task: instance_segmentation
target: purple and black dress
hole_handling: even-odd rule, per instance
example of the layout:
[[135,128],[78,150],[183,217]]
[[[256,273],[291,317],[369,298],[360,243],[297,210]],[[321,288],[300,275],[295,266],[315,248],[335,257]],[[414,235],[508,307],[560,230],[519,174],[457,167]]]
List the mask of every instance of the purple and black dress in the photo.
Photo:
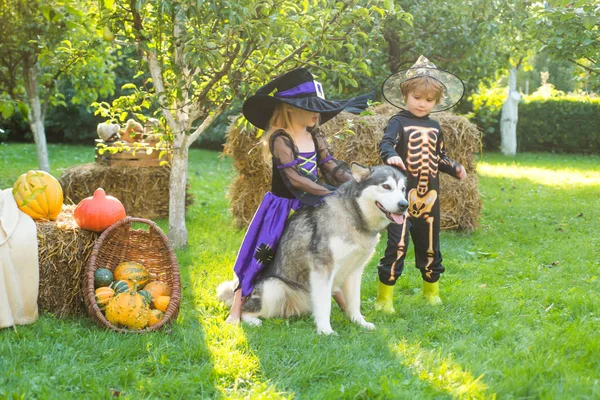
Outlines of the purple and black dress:
[[[271,191],[266,193],[251,222],[244,238],[236,259],[234,270],[239,281],[238,288],[241,288],[243,297],[249,296],[253,290],[255,277],[273,258],[288,218],[292,212],[303,206],[318,206],[328,194],[336,190],[336,187],[352,178],[349,167],[345,162],[334,159],[323,136],[316,132],[312,133],[315,148],[315,152],[299,152],[290,135],[283,130],[273,132],[269,142],[273,161],[272,186]],[[318,175],[319,168],[326,183],[320,181]]]

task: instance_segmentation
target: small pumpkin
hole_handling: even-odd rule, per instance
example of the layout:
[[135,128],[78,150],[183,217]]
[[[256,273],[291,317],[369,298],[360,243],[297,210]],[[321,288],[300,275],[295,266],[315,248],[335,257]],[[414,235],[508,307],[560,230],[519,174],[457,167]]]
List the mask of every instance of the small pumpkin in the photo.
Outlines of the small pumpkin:
[[171,296],[171,290],[170,286],[166,283],[161,281],[154,281],[147,284],[143,289],[151,294],[153,299],[155,299],[160,296]]
[[131,281],[121,280],[117,280],[113,282],[112,282],[109,287],[114,290],[117,294],[121,293],[125,293],[131,291],[134,287],[133,283]]
[[143,288],[148,282],[150,278],[149,274],[145,267],[141,264],[136,262],[129,261],[120,263],[114,270],[114,275],[115,279],[120,280],[128,280],[137,283],[139,288]]
[[115,295],[115,291],[112,289],[108,287],[100,287],[95,290],[95,299],[98,306],[101,310],[105,310],[107,305],[110,301]]
[[113,324],[122,326],[131,329],[142,329],[147,326],[150,316],[150,308],[145,303],[143,298],[137,291],[137,284],[132,291],[117,294],[111,299],[106,308],[106,318]]
[[116,222],[126,217],[126,213],[122,203],[113,196],[107,196],[105,192],[102,188],[95,189],[94,196],[81,200],[74,211],[74,218],[78,226],[86,230],[97,232],[101,232]]
[[148,324],[148,327],[152,326],[158,323],[163,320],[164,316],[163,312],[157,309],[154,309],[150,311],[150,316]]
[[156,309],[166,313],[170,300],[170,296],[160,296],[156,298],[155,298],[153,303],[155,308]]
[[153,299],[151,294],[147,291],[145,290],[141,290],[137,292],[144,298],[145,303],[149,306],[153,305],[152,304]]
[[94,287],[96,288],[109,286],[112,283],[113,279],[113,274],[109,269],[105,268],[98,268],[94,273]]
[[12,192],[19,209],[36,220],[42,219],[55,220],[62,209],[63,201],[63,190],[58,180],[48,173],[43,171],[35,170],[31,170],[26,173],[21,175],[14,184]]

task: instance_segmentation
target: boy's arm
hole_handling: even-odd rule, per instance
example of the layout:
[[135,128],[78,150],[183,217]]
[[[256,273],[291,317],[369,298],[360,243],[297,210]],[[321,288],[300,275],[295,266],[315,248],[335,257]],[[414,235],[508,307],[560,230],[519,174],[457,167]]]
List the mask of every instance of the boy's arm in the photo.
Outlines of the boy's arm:
[[395,149],[398,137],[399,132],[403,130],[401,122],[396,118],[391,118],[386,127],[384,131],[384,135],[379,144],[379,152],[382,159],[387,164],[387,160],[392,157],[399,157]]
[[459,163],[451,159],[448,155],[446,151],[442,133],[440,128],[439,133],[437,146],[438,150],[438,169],[442,172],[446,173],[458,179],[464,178],[461,176],[464,171],[464,167]]

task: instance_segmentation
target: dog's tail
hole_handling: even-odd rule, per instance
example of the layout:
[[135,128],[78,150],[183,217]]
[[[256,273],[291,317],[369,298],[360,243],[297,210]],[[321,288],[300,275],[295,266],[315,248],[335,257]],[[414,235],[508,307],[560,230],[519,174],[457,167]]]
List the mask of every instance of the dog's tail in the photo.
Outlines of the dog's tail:
[[218,286],[216,290],[218,299],[223,302],[228,306],[231,306],[233,303],[234,295],[234,291],[236,287],[237,281],[232,279],[231,281],[227,281],[223,282]]

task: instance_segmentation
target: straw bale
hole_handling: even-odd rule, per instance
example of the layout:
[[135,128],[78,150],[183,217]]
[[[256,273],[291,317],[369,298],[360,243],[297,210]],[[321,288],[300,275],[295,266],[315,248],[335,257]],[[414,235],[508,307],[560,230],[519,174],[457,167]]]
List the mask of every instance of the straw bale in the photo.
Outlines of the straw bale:
[[[447,112],[431,114],[440,124],[449,157],[463,164],[468,174],[467,180],[460,181],[441,173],[440,189],[441,229],[476,230],[481,212],[481,201],[479,196],[475,154],[481,150],[481,136],[476,126],[463,117]],[[248,225],[264,194],[270,188],[271,166],[261,157],[259,142],[254,128],[239,127],[232,123],[229,129],[225,152],[233,157],[233,163],[239,175],[231,186],[228,194],[232,213],[238,227],[244,227]],[[378,146],[389,119],[400,110],[388,104],[381,104],[368,110],[370,115],[359,115],[343,112],[321,127],[322,132],[329,142],[336,157],[349,162],[354,161],[370,166],[382,164],[378,151]]]
[[73,315],[86,314],[81,289],[82,277],[99,234],[81,229],[77,225],[73,217],[74,206],[65,205],[56,221],[36,221],[38,238],[39,274],[39,289],[38,306],[43,311],[50,312],[59,317]]
[[[106,166],[95,163],[74,166],[65,170],[59,180],[63,188],[65,198],[76,204],[83,199],[93,195],[94,191],[98,188],[103,188],[107,194],[115,197],[122,202],[128,215],[147,219],[166,218],[169,213],[169,187],[170,167],[141,167],[119,166]],[[194,201],[186,186],[186,208]]]

